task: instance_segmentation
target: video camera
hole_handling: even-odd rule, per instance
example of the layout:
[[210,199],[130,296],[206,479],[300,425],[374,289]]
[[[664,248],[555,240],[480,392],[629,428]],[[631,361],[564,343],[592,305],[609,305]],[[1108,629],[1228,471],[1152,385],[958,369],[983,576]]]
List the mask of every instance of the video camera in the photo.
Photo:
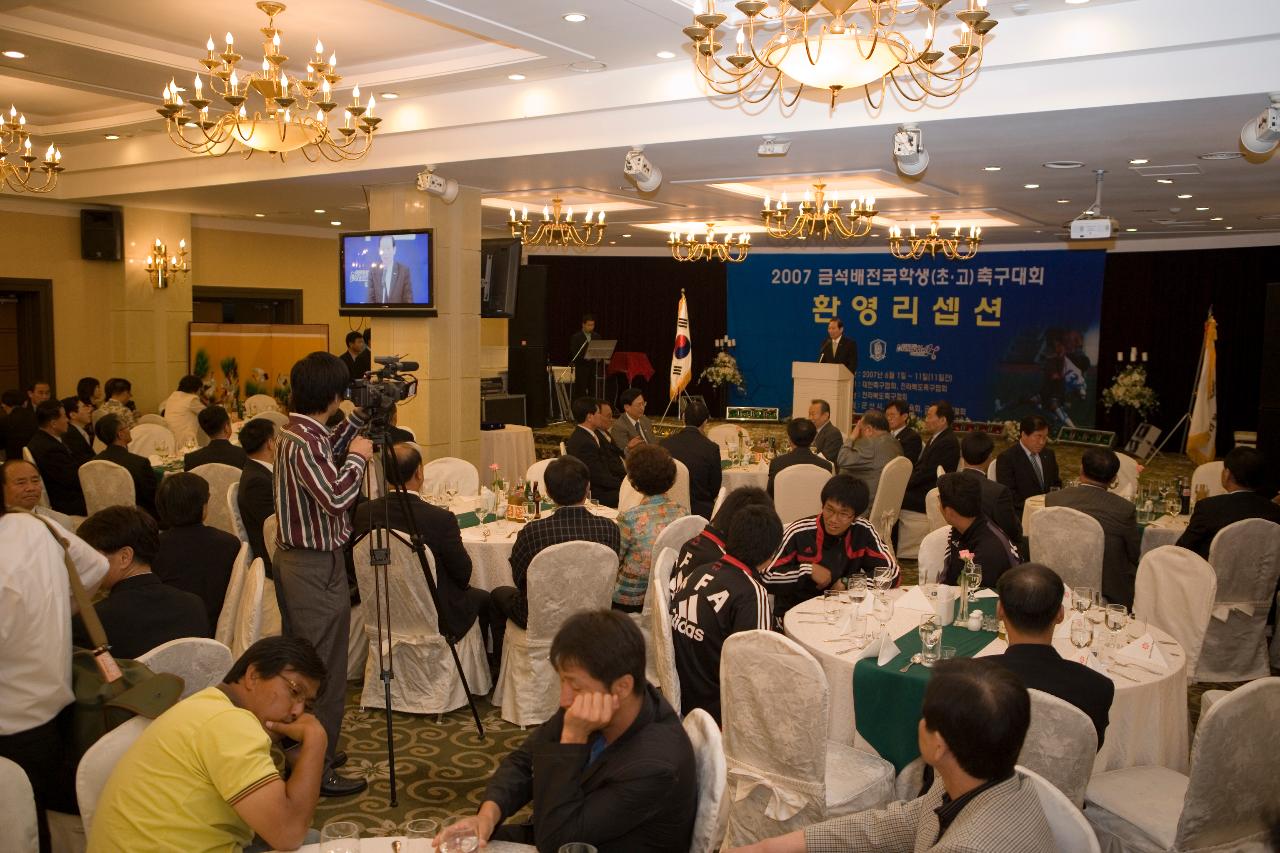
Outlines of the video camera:
[[374,362],[382,366],[380,370],[367,372],[363,377],[352,381],[347,390],[347,397],[357,408],[362,409],[370,415],[369,433],[371,438],[381,437],[385,433],[390,415],[398,402],[410,399],[416,394],[418,380],[406,372],[418,369],[418,362],[401,361],[399,356],[375,357]]

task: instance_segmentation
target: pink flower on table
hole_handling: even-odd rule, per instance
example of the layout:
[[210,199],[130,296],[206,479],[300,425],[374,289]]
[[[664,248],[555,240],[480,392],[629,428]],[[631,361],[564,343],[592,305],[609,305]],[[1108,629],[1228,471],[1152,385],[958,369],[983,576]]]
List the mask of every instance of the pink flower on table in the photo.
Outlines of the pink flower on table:
[[972,551],[968,550],[960,550],[960,557],[965,560],[970,560],[974,557]]

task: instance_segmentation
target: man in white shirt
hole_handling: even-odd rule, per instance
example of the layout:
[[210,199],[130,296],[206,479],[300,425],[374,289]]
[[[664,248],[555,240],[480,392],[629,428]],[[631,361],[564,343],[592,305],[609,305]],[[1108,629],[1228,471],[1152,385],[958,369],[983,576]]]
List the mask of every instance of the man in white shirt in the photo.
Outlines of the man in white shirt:
[[205,407],[198,395],[202,387],[201,379],[193,375],[186,375],[180,380],[177,389],[165,401],[161,407],[163,417],[175,436],[175,450],[201,443],[207,443],[208,439],[200,429],[197,418],[199,414]]
[[[17,509],[0,514],[0,679],[6,686],[5,702],[0,705],[0,755],[20,765],[30,778],[41,819],[39,823],[43,849],[48,849],[48,834],[42,817],[45,809],[75,812],[74,769],[65,755],[59,716],[73,701],[71,670],[72,641],[70,585],[62,547],[44,521]],[[71,560],[87,590],[94,590],[107,573],[108,559],[74,535],[58,527],[57,535],[67,542]]]

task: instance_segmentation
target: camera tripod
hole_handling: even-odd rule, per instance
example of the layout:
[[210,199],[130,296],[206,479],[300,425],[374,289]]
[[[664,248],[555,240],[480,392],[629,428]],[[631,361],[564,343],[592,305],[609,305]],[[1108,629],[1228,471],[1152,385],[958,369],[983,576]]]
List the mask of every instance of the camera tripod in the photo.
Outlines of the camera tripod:
[[[377,627],[379,676],[383,686],[390,791],[389,806],[397,806],[397,793],[391,693],[391,682],[394,678],[391,642],[390,597],[387,573],[391,562],[391,543],[392,537],[408,546],[416,555],[436,613],[441,635],[448,646],[455,669],[463,687],[479,738],[484,739],[484,729],[456,648],[456,639],[443,629],[441,602],[435,578],[430,570],[424,542],[417,527],[410,496],[403,483],[396,483],[391,491],[387,490],[385,471],[394,469],[396,463],[384,419],[376,416],[368,433],[382,466],[379,471],[371,462],[366,469],[366,477],[376,481],[377,493],[385,497],[381,517],[371,513],[368,545],[375,586],[374,601]],[[393,530],[390,524],[390,505],[393,493],[407,525],[407,541],[402,533]]]

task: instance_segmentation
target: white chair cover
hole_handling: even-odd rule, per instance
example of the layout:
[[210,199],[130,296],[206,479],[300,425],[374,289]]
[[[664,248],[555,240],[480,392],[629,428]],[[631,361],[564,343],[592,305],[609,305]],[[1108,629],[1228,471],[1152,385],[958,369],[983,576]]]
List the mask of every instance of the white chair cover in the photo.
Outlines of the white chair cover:
[[244,404],[244,413],[246,419],[251,419],[268,412],[279,412],[279,407],[276,400],[272,396],[264,394],[256,394],[247,398]]
[[564,456],[567,455],[567,448],[565,442],[561,441],[559,444],[560,456]]
[[268,557],[274,562],[276,552],[278,548],[277,538],[278,522],[277,517],[274,513],[266,519],[263,524],[263,529],[264,545],[268,553]]
[[[238,493],[239,481],[230,485],[226,493],[226,501],[228,514],[230,518],[234,533],[243,544],[248,542],[247,530],[244,524],[238,505]],[[215,498],[211,493],[211,501]]]
[[192,468],[190,472],[208,481],[210,493],[205,524],[235,535],[236,531],[225,496],[233,484],[238,484],[242,471],[236,467],[220,463],[209,463]]
[[747,845],[836,816],[887,805],[894,795],[894,768],[878,757],[826,739],[829,687],[821,666],[799,644],[775,632],[754,630],[733,634],[723,644],[720,669],[724,739],[728,776],[729,812],[726,843],[731,847]]
[[938,582],[944,572],[949,537],[952,529],[950,525],[944,525],[943,527],[933,530],[924,537],[919,546],[917,557],[920,583]]
[[1086,586],[1096,589],[1101,589],[1104,535],[1100,522],[1077,510],[1065,507],[1047,507],[1032,516],[1028,535],[1031,545],[1030,561],[1044,564],[1055,570],[1067,587]]
[[928,523],[930,532],[934,531],[944,526],[948,525],[943,515],[938,497],[939,491],[937,486],[928,492],[925,500],[926,516]]
[[96,459],[87,462],[78,468],[78,475],[86,502],[87,515],[91,515],[105,508],[117,505],[136,506],[135,488],[132,477],[127,469],[112,462]]
[[990,480],[998,482],[997,466],[998,458],[992,458],[987,470],[987,475]]
[[236,620],[241,597],[243,593],[250,562],[250,551],[247,543],[242,543],[234,563],[215,630],[215,639],[229,648],[233,646]]
[[525,476],[526,482],[537,484],[541,494],[546,495],[545,478],[545,473],[546,469],[555,458],[548,458],[536,461],[528,468]]
[[1105,851],[1211,851],[1257,853],[1273,851],[1274,823],[1280,796],[1280,741],[1270,735],[1280,714],[1280,678],[1266,677],[1241,686],[1214,703],[1200,718],[1192,748],[1189,777],[1161,767],[1133,767],[1095,775],[1088,786],[1086,815]]
[[1209,561],[1217,577],[1217,587],[1213,610],[1195,674],[1194,681],[1243,681],[1266,676],[1270,673],[1265,635],[1267,614],[1280,577],[1280,524],[1255,518],[1234,522],[1217,533],[1210,546]]
[[1123,453],[1117,453],[1120,465],[1115,482],[1108,490],[1129,500],[1136,496],[1139,479],[1139,464],[1137,460]]
[[[406,543],[397,537],[390,540],[391,560],[386,576],[391,634],[382,638],[382,652],[393,656],[395,677],[391,682],[391,701],[393,710],[410,713],[433,714],[445,713],[466,705],[468,697],[453,663],[448,644],[440,632],[437,611],[416,555]],[[353,550],[362,605],[367,604],[364,627],[368,650],[361,701],[361,707],[385,708],[384,689],[379,677],[380,667],[375,603],[379,600],[375,573],[367,546]],[[487,694],[492,686],[478,619],[456,647],[469,689],[476,695]],[[427,548],[426,555],[433,578],[439,577],[433,555]]]
[[1189,680],[1194,675],[1209,623],[1217,588],[1217,577],[1209,563],[1193,551],[1172,545],[1155,548],[1143,555],[1137,570],[1133,611],[1137,618],[1153,625],[1170,634],[1182,647],[1187,658],[1186,671]]
[[1217,460],[1198,465],[1192,474],[1192,495],[1195,496],[1197,487],[1201,485],[1206,486],[1208,497],[1225,494],[1226,491],[1222,484],[1222,475],[1224,467],[1223,461]]
[[548,719],[558,707],[559,688],[556,674],[548,659],[551,642],[564,620],[582,610],[610,609],[619,566],[618,555],[609,547],[595,542],[575,541],[551,546],[539,552],[530,563],[527,579],[528,608],[529,614],[527,631],[508,621],[504,642],[501,669],[492,702],[499,706],[502,719],[520,726],[540,724]]
[[269,410],[271,411],[262,412],[254,417],[267,420],[273,423],[277,428],[281,428],[287,425],[289,420],[288,415],[276,410]]
[[1027,767],[1018,765],[1015,770],[1033,782],[1043,812],[1054,840],[1056,849],[1065,853],[1101,853],[1098,840],[1091,826],[1078,805],[1074,803],[1047,779]]
[[619,491],[618,504],[617,508],[619,512],[636,507],[643,501],[644,496],[633,487],[630,481],[629,477],[624,477],[620,485]]
[[[653,633],[652,610],[656,607],[664,610],[669,603],[669,587],[672,570],[679,553],[672,547],[662,547],[661,549],[655,548],[652,559],[649,587],[640,614],[632,614],[643,633],[646,647],[646,680],[661,687],[658,669],[658,657],[657,638]],[[652,594],[656,588],[660,591],[657,597]],[[679,711],[679,705],[674,705],[675,709]]]
[[261,558],[255,558],[247,571],[237,607],[231,646],[232,655],[237,660],[245,650],[263,636],[263,616],[264,594],[266,583],[264,565]]
[[917,757],[907,764],[898,774],[895,781],[895,800],[912,800],[921,795],[921,789],[923,785],[923,774],[925,765],[922,757]]
[[[683,507],[686,512],[690,512],[691,502],[689,492],[689,473],[687,467],[679,460],[673,460],[676,468],[676,478],[672,487],[665,493],[668,497]],[[618,510],[620,511],[638,506],[644,499],[644,495],[640,493],[632,486],[629,477],[624,477],[619,490]]]
[[449,489],[456,489],[460,496],[473,496],[479,493],[480,480],[478,471],[472,463],[466,460],[453,457],[443,457],[432,461],[423,466],[423,478],[422,493],[427,494],[440,494]]
[[898,456],[888,462],[882,470],[881,475],[869,516],[869,521],[879,534],[881,541],[887,544],[891,542],[892,529],[898,520],[905,492],[913,467],[911,462],[905,456]]
[[[659,555],[664,548],[670,548],[678,552],[687,542],[702,531],[708,523],[707,519],[697,515],[685,515],[671,522],[660,532],[655,541],[651,554],[651,565],[656,567]],[[670,571],[668,568],[667,577],[664,581],[664,588],[669,581]]]
[[1062,699],[1038,690],[1030,689],[1031,711],[1030,724],[1017,763],[1038,772],[1079,809],[1083,807],[1086,788],[1092,773],[1098,745],[1097,732],[1090,717],[1078,708]]
[[743,428],[735,424],[727,423],[722,423],[708,429],[707,437],[720,446],[721,458],[729,458],[730,447],[747,448],[751,446],[750,434]]
[[185,698],[206,688],[220,683],[232,666],[231,650],[224,644],[214,639],[195,637],[173,639],[137,657],[138,662],[145,664],[155,673],[173,673],[183,679],[184,685],[180,698]]
[[726,797],[727,773],[721,733],[713,718],[703,709],[698,708],[691,711],[683,720],[683,726],[692,744],[695,758],[699,798],[689,853],[716,853],[723,842],[728,815]]
[[138,423],[130,430],[131,440],[128,446],[129,451],[143,457],[172,455],[177,449],[174,434],[168,426],[148,423]]
[[146,413],[135,417],[135,425],[140,425],[145,424],[162,426],[166,428],[170,428],[168,423],[162,415],[151,413]]
[[777,474],[774,481],[774,505],[784,526],[798,519],[817,515],[822,507],[820,496],[821,490],[832,475],[829,471],[816,465],[798,464],[784,469]]
[[[0,822],[0,849],[14,853],[38,853],[39,846],[36,808],[33,789],[26,773],[17,763],[0,756],[0,802],[5,803],[5,820]],[[701,772],[698,780],[701,788]]]
[[[1270,645],[1270,660],[1272,668],[1280,671],[1280,627],[1277,627],[1272,637]],[[1280,613],[1280,591],[1277,591],[1275,606]]]
[[[898,542],[896,555],[898,559],[917,559],[919,549],[924,537],[930,532],[930,525],[928,517],[925,513],[902,509],[899,514],[898,523]],[[881,540],[887,542],[891,540]]]
[[[653,602],[648,615],[652,653],[648,662],[653,667],[657,685],[667,700],[678,713],[681,709],[681,692],[678,672],[675,661],[669,609],[670,603],[669,583],[671,568],[677,555],[669,549],[660,554],[651,578],[645,603]],[[664,568],[666,582],[661,579],[659,568]]]
[[711,518],[714,518],[718,513],[728,494],[728,488],[723,485],[720,489],[714,502],[711,514]]
[[145,717],[135,716],[106,734],[88,749],[79,762],[76,773],[76,795],[86,836],[89,834],[97,803],[108,779],[117,763],[141,735],[151,721]]

